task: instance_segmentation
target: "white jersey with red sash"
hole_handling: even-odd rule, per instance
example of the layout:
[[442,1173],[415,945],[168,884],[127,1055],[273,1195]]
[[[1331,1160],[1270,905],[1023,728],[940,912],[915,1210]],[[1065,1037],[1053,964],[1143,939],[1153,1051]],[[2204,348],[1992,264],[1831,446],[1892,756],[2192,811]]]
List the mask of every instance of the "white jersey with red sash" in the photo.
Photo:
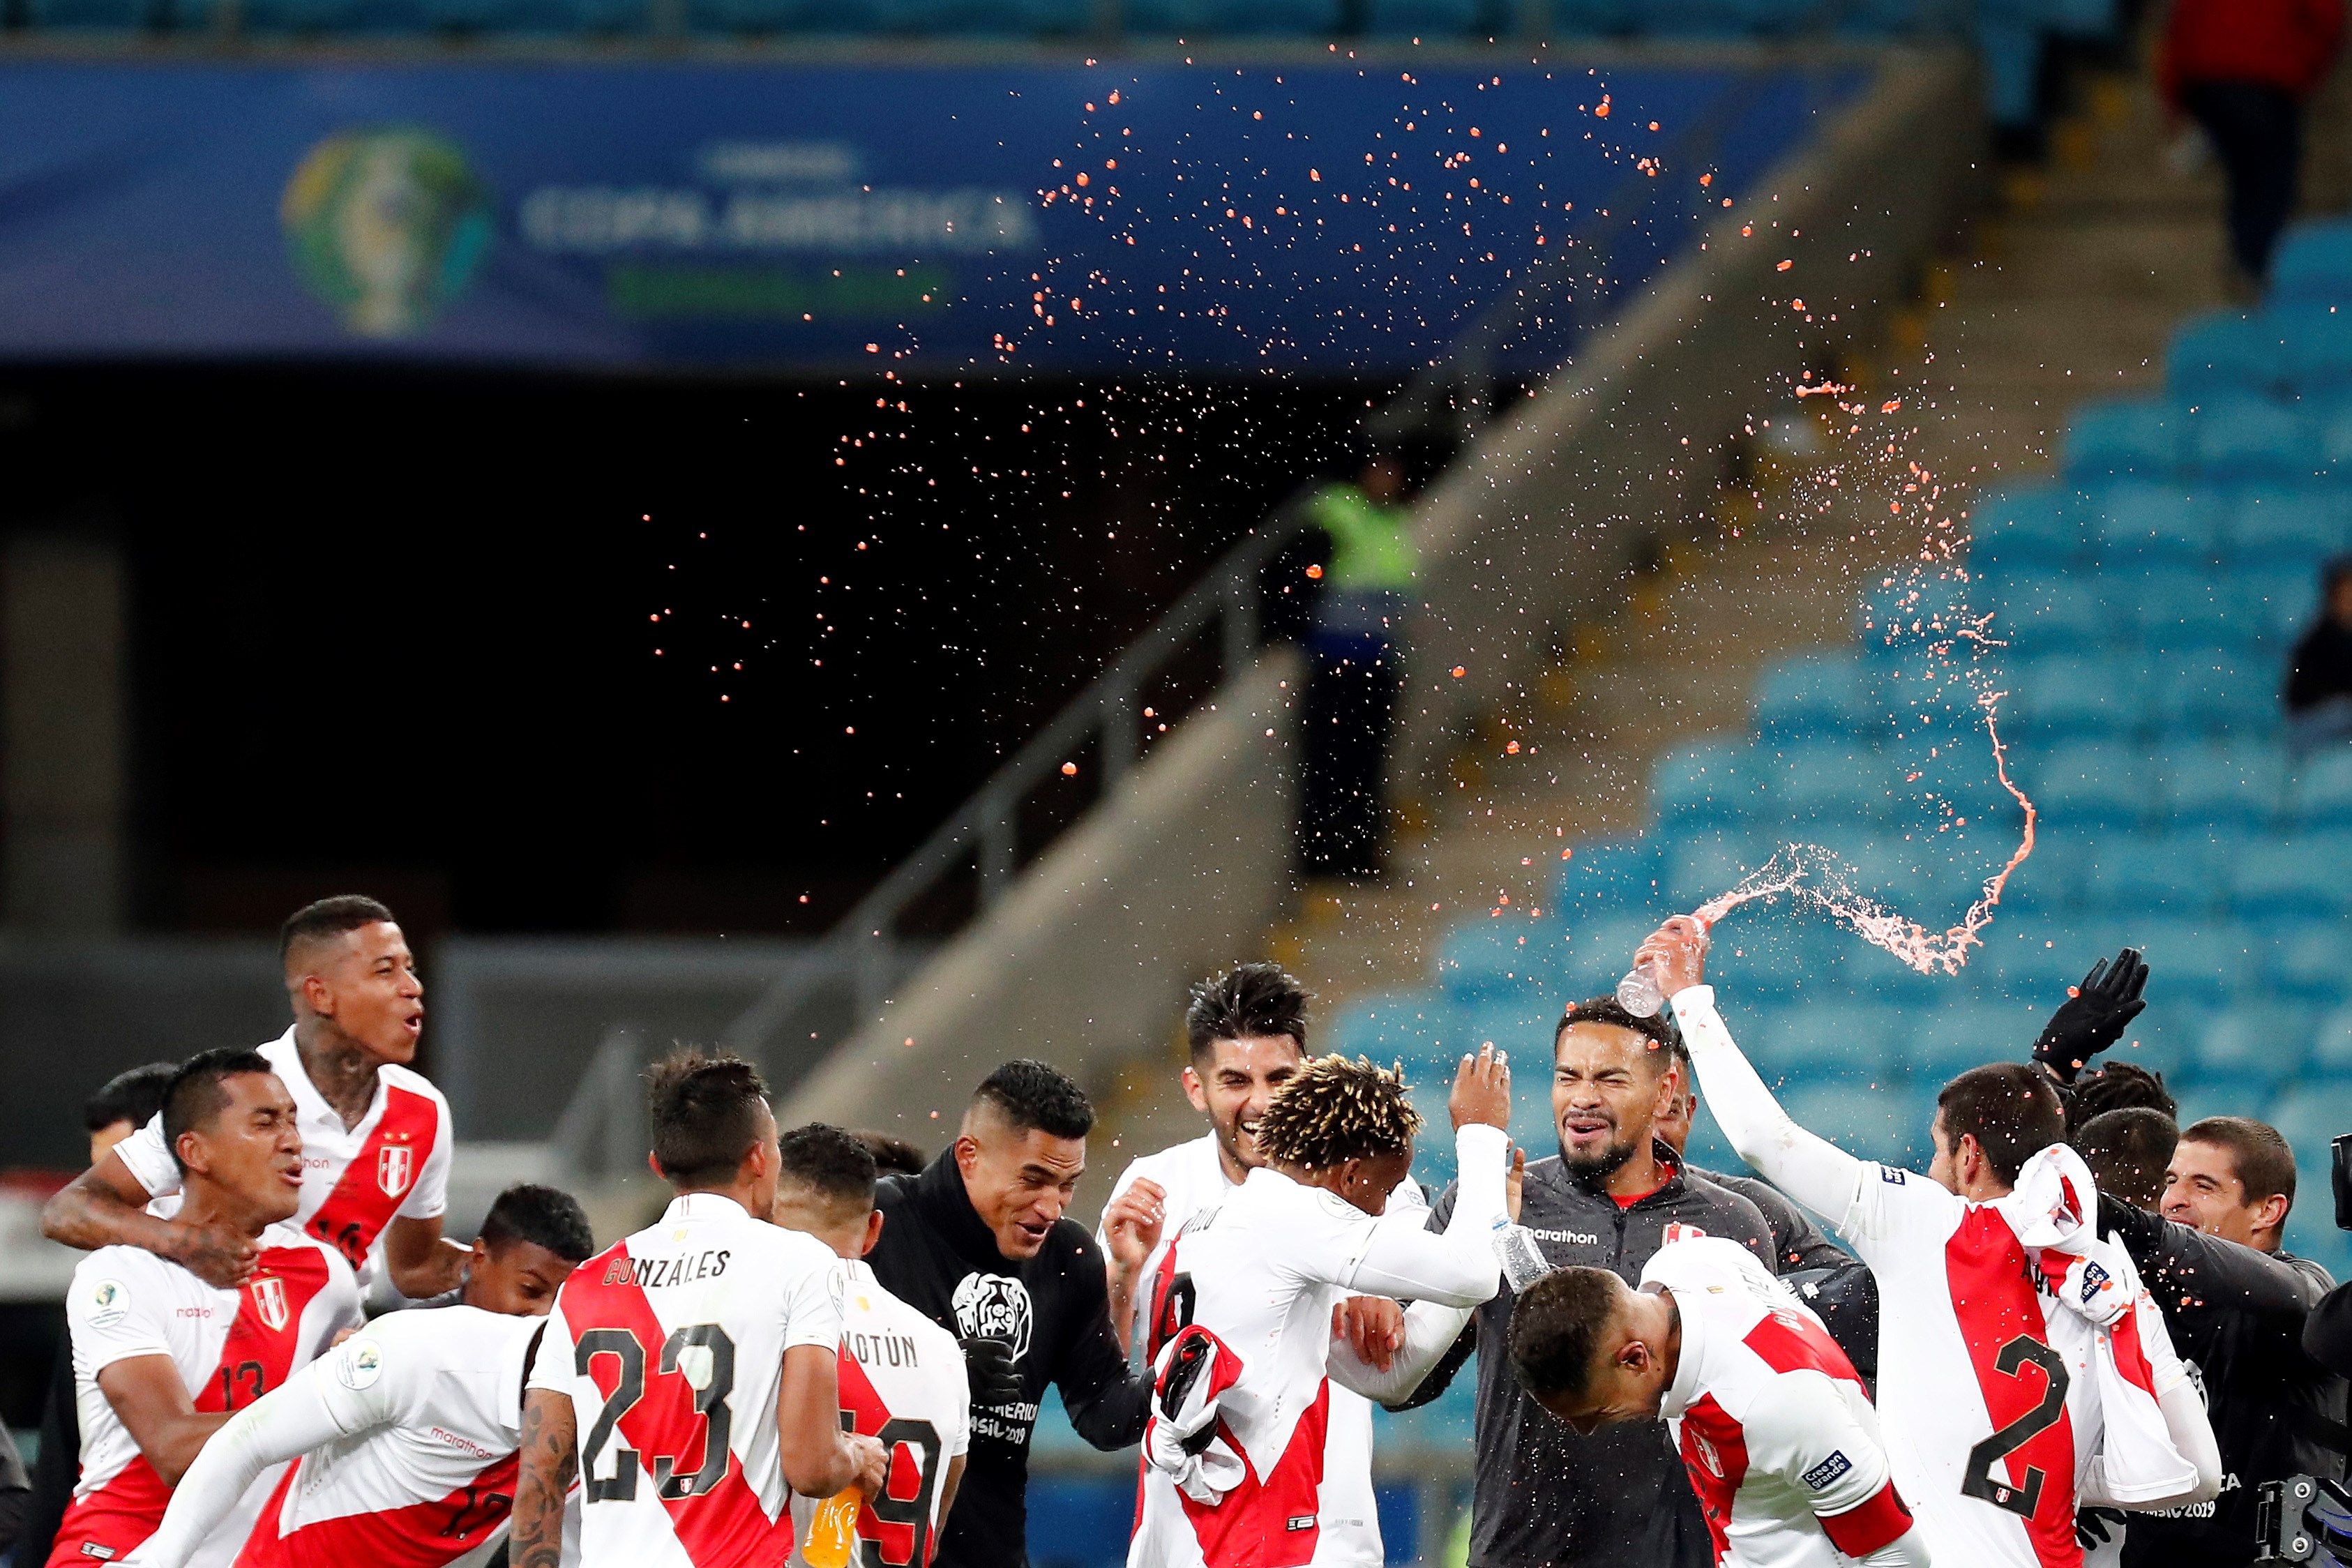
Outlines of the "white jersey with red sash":
[[775,1568],[792,1551],[792,1513],[778,1452],[777,1401],[784,1352],[809,1344],[836,1353],[841,1343],[843,1264],[815,1238],[755,1219],[728,1197],[698,1192],[677,1197],[658,1222],[577,1268],[563,1286],[535,1362],[529,1386],[570,1397],[575,1414],[583,1505],[580,1559],[585,1568]]
[[[48,1561],[58,1566],[122,1561],[155,1532],[172,1493],[138,1447],[98,1384],[98,1373],[116,1363],[142,1356],[169,1356],[199,1411],[239,1410],[278,1387],[321,1352],[336,1333],[361,1321],[358,1289],[342,1258],[283,1225],[265,1231],[255,1273],[236,1289],[216,1289],[177,1264],[131,1247],[108,1247],[91,1254],[78,1266],[67,1301],[82,1441],[79,1477]],[[258,1479],[188,1561],[200,1568],[223,1568],[231,1563],[278,1476]]]
[[[969,1378],[961,1347],[951,1334],[884,1289],[866,1263],[846,1264],[842,1339],[838,1361],[839,1398],[845,1427],[880,1439],[890,1450],[890,1469],[883,1495],[860,1503],[857,1568],[927,1568],[936,1552],[946,1472],[951,1460],[967,1453],[971,1428]],[[808,1524],[823,1500],[793,1496],[796,1541],[806,1542]],[[796,1543],[791,1562],[799,1568],[806,1564]]]
[[[336,1247],[365,1279],[377,1238],[394,1217],[432,1218],[444,1213],[453,1137],[446,1101],[428,1079],[408,1068],[390,1064],[380,1068],[374,1099],[358,1124],[349,1127],[314,1088],[302,1066],[290,1027],[285,1036],[259,1047],[295,1100],[303,1145],[304,1174],[296,1222],[306,1233]],[[126,1167],[153,1198],[179,1192],[179,1170],[163,1140],[160,1116],[115,1147]]]
[[1662,1407],[1707,1521],[1716,1563],[1742,1568],[1828,1568],[1879,1552],[1911,1531],[1913,1521],[1894,1484],[1874,1408],[1861,1379],[1820,1321],[1745,1247],[1727,1240],[1703,1237],[1673,1241],[1654,1253],[1640,1276],[1643,1287],[1664,1286],[1677,1308],[1681,1334],[1678,1364]]

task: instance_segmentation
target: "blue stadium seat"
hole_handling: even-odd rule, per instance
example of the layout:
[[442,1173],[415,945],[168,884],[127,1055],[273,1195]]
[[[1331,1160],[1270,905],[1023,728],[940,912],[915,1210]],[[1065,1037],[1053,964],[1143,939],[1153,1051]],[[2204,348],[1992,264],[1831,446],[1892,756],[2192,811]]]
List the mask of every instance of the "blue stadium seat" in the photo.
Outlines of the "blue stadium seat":
[[1863,1084],[1812,1079],[1789,1084],[1779,1096],[1794,1121],[1856,1156],[1904,1167],[1913,1166],[1928,1142],[1928,1127],[1917,1119],[1912,1096]]
[[2169,477],[2184,456],[2182,412],[2168,400],[2160,398],[2091,404],[2075,411],[2063,438],[2063,470],[2070,479],[2084,483],[2114,475],[2137,475],[2146,478]]
[[2226,903],[2226,882],[2221,875],[2212,846],[2204,840],[2176,837],[2150,839],[2116,836],[2108,837],[2087,880],[2086,897],[2108,909],[2126,915],[2154,914],[2171,917],[2201,919],[2218,912]]
[[2158,779],[2148,774],[2147,758],[2136,748],[2110,741],[2063,742],[2042,754],[2019,759],[2020,783],[2047,817],[2089,830],[2129,830],[2137,826],[2146,814]]
[[1492,35],[1509,14],[1484,0],[1370,0],[1369,24],[1370,33],[1383,37],[1446,37]]
[[2352,935],[2336,921],[2301,922],[2279,929],[2269,942],[2257,946],[2255,970],[2258,987],[2293,1003],[2331,1009],[2352,996]]
[[1753,1060],[1768,1079],[1784,1076],[1795,1082],[1833,1078],[1883,1082],[1900,1072],[1907,1019],[1903,1013],[1873,1000],[1845,999],[1806,1002],[1777,1012],[1769,1024],[1742,1036],[1743,1046],[1752,1043]]
[[2095,575],[2063,572],[2004,574],[1992,602],[1998,613],[1993,634],[2011,640],[2012,646],[2037,656],[2056,653],[2093,653],[2137,642],[2137,624],[2130,604],[2118,604],[2113,591]]
[[2126,480],[2091,490],[2082,507],[2098,534],[2101,561],[2110,569],[2136,565],[2202,565],[2221,554],[2223,513],[2208,492],[2188,480],[2157,481]]
[[2253,640],[2259,632],[2250,617],[2244,616],[2233,592],[2209,569],[2202,572],[2177,571],[2148,572],[2136,585],[2125,581],[2113,582],[2116,588],[2134,589],[2141,640],[2147,648],[2174,650],[2219,647]]
[[1648,900],[1654,891],[1659,873],[1659,854],[1656,840],[1647,837],[1578,842],[1559,871],[1554,897],[1567,914],[1588,906],[1612,908],[1629,900]]
[[1686,911],[1706,900],[1732,888],[1769,858],[1772,846],[1743,833],[1724,831],[1700,835],[1668,847],[1663,888],[1667,902],[1675,909]]
[[2037,923],[2023,931],[2013,928],[2004,931],[1997,921],[1982,951],[1972,959],[1969,970],[2002,994],[2021,999],[2047,998],[2053,1008],[2071,985],[2077,984],[2096,958],[2084,952],[2070,935],[2063,942],[2039,933],[2046,928]]
[[2260,571],[2242,568],[2229,578],[2230,590],[2244,620],[2257,627],[2256,637],[2283,661],[2285,649],[2305,630],[2319,610],[2316,572],[2309,569],[2283,568]]
[[2143,724],[2148,705],[2145,666],[2137,659],[2122,657],[2074,657],[2013,662],[2007,668],[2003,683],[2011,692],[2011,707],[2020,729],[2048,736],[2113,737],[2133,733]]
[[1800,835],[1811,822],[1840,826],[1861,823],[1885,815],[1891,804],[1886,765],[1875,753],[1842,740],[1822,739],[1782,743],[1759,742],[1753,765],[1766,779],[1769,802]]
[[[2307,830],[2352,829],[2352,749],[2341,748],[2313,757],[2302,765],[2294,781],[2292,809],[2295,821]],[[2344,868],[2347,877],[2352,877],[2352,867]]]
[[1757,688],[1757,712],[1759,733],[1769,740],[1841,733],[1866,725],[1870,720],[1864,666],[1854,654],[1843,653],[1806,657],[1783,662],[1767,671]]
[[2164,806],[2176,833],[2215,827],[2265,828],[2277,818],[2285,795],[2285,776],[2282,758],[2275,747],[2262,743],[2238,742],[2178,749],[2171,753]]
[[2279,1008],[2265,1008],[2256,1012],[2222,1012],[2210,1020],[2196,1042],[2195,1068],[2200,1079],[2224,1079],[2273,1090],[2298,1071],[2304,1063],[2308,1020],[2287,1018]]
[[2352,879],[2347,879],[2344,868],[2352,865],[2352,843],[2342,835],[2252,840],[2232,858],[2231,899],[2233,910],[2242,919],[2269,925],[2294,919],[2340,919],[2352,902]]
[[2231,555],[2244,567],[2284,566],[2309,572],[2329,554],[2352,547],[2352,498],[2336,489],[2268,489],[2252,491],[2230,519],[2227,532]]
[[1679,911],[1648,896],[1580,921],[1571,916],[1566,940],[1560,985],[1565,992],[1582,996],[1608,990],[1626,970],[1642,942],[1669,915]]
[[2307,395],[2337,392],[2352,382],[2352,312],[2339,311],[2334,305],[2294,304],[2271,308],[2264,314],[2277,321],[2287,361],[2290,387]]
[[2270,390],[2284,384],[2286,362],[2277,328],[2263,317],[2237,311],[2222,311],[2193,319],[2174,333],[2167,355],[2167,384],[2177,395],[2195,400],[2232,389]]
[[[156,0],[29,0],[26,18],[35,26],[55,29],[130,30],[148,27],[163,19],[156,8]],[[199,18],[176,13],[169,18],[176,26],[184,29]]]
[[2073,495],[2054,485],[2020,487],[1988,497],[1971,512],[1970,562],[1980,569],[1995,563],[2007,569],[2029,561],[2064,565],[2080,562],[2090,555],[2094,534],[2074,510]]
[[2336,1135],[2352,1129],[2346,1124],[2346,1108],[2340,1089],[2318,1087],[2290,1088],[2266,1111],[2263,1119],[2280,1132],[2293,1150],[2299,1171],[2298,1191],[2322,1197],[2327,1191],[2326,1173],[2331,1169],[2331,1142]]
[[1439,991],[1420,990],[1353,1000],[1346,1005],[1328,1027],[1328,1048],[1350,1056],[1361,1055],[1383,1065],[1392,1059],[1426,1060],[1444,1054],[1454,1034],[1451,1026],[1456,1011]]
[[2312,300],[2333,304],[2352,298],[2352,222],[2338,220],[2298,223],[2284,236],[2273,258],[2268,297],[2276,301]]
[[2278,719],[2275,693],[2276,670],[2250,651],[2227,648],[2208,648],[2193,653],[2163,655],[2152,669],[2156,721],[2161,734],[2184,739],[2189,735],[2262,734],[2275,729]]
[[2352,1077],[2352,1004],[2337,1008],[2321,1017],[2314,1027],[2310,1044],[2309,1059],[2314,1071],[2339,1079]]
[[1971,1068],[1990,1062],[2023,1059],[2052,1007],[2038,997],[2031,1004],[1962,999],[1931,1008],[1918,1017],[1906,1047],[1906,1058],[1915,1074],[1937,1085]]
[[1678,746],[1662,754],[1653,767],[1652,799],[1663,827],[1677,828],[1745,819],[1762,805],[1764,784],[1751,759],[1746,739],[1721,738]]
[[1867,592],[1857,602],[1854,629],[1868,656],[1883,657],[1947,635],[1953,611],[1967,601],[1966,585],[1950,576],[1916,576],[1903,574]]
[[2141,948],[2151,968],[2150,988],[2151,1012],[2160,1006],[2177,1007],[2189,1000],[2215,1006],[2227,1005],[2252,970],[2252,941],[2249,932],[2225,920],[2176,917],[2140,910],[2119,911],[2133,945]]
[[350,32],[361,30],[366,12],[364,0],[246,0],[243,10],[244,25],[252,31],[267,34],[283,33],[308,36],[333,32]]
[[2318,432],[2312,424],[2271,399],[2246,395],[2222,395],[2198,408],[2189,420],[2189,458],[2193,466],[2207,480],[2285,482],[2310,478],[2321,461]]
[[1566,961],[1567,950],[1560,926],[1510,913],[1503,917],[1456,926],[1441,941],[1436,975],[1451,997],[1466,1000],[1540,991],[1549,997],[1553,981]]

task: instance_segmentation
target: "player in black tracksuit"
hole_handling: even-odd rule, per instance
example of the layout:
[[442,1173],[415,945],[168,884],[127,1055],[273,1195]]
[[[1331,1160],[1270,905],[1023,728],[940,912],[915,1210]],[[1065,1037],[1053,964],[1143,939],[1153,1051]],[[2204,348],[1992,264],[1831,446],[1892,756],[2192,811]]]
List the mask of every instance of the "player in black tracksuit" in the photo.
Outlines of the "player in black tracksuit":
[[[1025,1563],[1025,1491],[1031,1432],[1047,1384],[1056,1386],[1072,1425],[1095,1447],[1112,1450],[1139,1441],[1149,1412],[1150,1383],[1130,1372],[1109,1322],[1104,1259],[1086,1226],[1059,1216],[1062,1204],[1044,1201],[1024,1212],[1050,1225],[1032,1257],[1008,1257],[975,1205],[950,1146],[919,1176],[893,1176],[877,1184],[877,1205],[886,1216],[879,1241],[866,1259],[884,1287],[957,1336],[974,1361],[972,1428],[964,1477],[942,1531],[935,1568],[1021,1568]],[[1041,1064],[1014,1063],[991,1076],[991,1086],[1011,1074],[1014,1090],[1047,1073],[1046,1121],[1083,1157],[1083,1138],[1092,1113],[1075,1086]],[[1009,1368],[1003,1352],[973,1342],[993,1339],[1010,1351]],[[1055,1098],[1077,1107],[1057,1121]]]

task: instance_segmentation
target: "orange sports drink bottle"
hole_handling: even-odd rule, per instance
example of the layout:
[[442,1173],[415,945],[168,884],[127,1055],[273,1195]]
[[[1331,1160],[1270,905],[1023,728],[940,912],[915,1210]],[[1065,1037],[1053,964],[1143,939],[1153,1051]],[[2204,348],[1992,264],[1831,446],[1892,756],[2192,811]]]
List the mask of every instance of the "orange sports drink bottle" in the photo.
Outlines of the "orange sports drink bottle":
[[849,1568],[854,1559],[857,1520],[863,1497],[859,1488],[854,1485],[824,1500],[815,1510],[802,1553],[810,1568]]

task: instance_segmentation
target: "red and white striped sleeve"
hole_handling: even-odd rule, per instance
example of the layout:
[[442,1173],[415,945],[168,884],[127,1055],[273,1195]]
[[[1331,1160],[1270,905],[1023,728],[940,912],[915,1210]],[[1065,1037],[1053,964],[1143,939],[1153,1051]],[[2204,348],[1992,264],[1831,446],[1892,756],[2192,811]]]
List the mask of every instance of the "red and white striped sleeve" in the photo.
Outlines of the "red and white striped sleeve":
[[1913,1518],[1893,1482],[1885,1452],[1876,1435],[1863,1424],[1832,1379],[1816,1371],[1775,1373],[1771,1398],[1756,1402],[1747,1422],[1750,1469],[1776,1473],[1801,1491],[1831,1542],[1847,1556],[1872,1565],[1926,1563],[1924,1549],[1914,1558],[1907,1550],[1885,1558],[1913,1533]]

